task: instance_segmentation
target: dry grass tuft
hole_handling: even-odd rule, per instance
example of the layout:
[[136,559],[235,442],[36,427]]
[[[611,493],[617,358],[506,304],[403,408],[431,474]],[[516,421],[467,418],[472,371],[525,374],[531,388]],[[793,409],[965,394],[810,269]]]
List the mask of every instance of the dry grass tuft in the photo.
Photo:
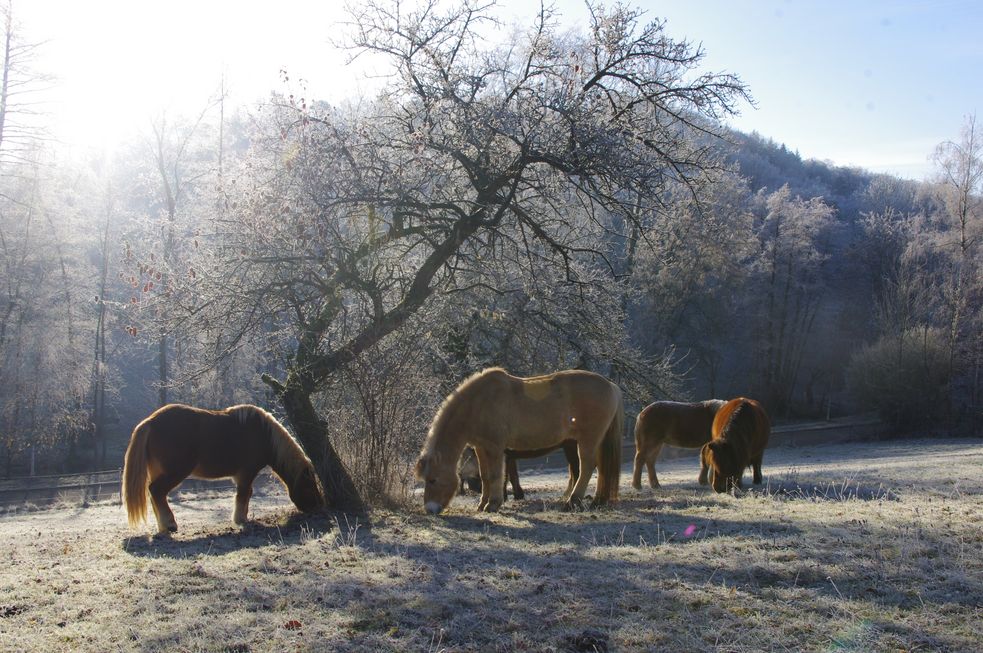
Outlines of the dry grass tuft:
[[703,650],[978,651],[978,625],[983,622],[983,444],[976,440],[881,443],[770,450],[765,457],[765,484],[738,497],[714,494],[696,485],[696,462],[685,458],[659,465],[664,488],[656,492],[622,489],[622,501],[612,508],[586,513],[556,511],[562,473],[529,474],[523,479],[530,498],[492,515],[474,514],[475,497],[458,497],[445,518],[394,510],[376,511],[368,523],[350,522],[340,515],[298,516],[277,487],[253,498],[253,522],[241,529],[230,524],[231,495],[203,499],[184,495],[174,505],[181,531],[166,539],[128,531],[122,509],[111,504],[0,515],[0,650],[7,651],[345,651],[566,651]]

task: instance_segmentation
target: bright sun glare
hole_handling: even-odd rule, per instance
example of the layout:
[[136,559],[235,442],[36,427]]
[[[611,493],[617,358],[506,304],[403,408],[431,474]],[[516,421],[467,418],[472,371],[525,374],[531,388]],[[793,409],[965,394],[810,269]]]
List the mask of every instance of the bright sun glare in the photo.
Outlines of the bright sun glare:
[[345,79],[344,56],[329,43],[343,14],[340,3],[305,3],[297,1],[263,4],[180,0],[163,5],[125,0],[100,0],[92,2],[36,0],[28,5],[15,5],[27,42],[45,42],[34,64],[35,70],[56,76],[49,105],[55,137],[71,145],[109,147],[135,133],[145,133],[151,121],[162,113],[195,114],[219,96],[224,75],[226,91],[232,103],[247,103],[266,98],[272,90],[284,90],[279,71],[285,67],[295,79],[309,79],[309,90],[321,98],[335,99],[354,83]]

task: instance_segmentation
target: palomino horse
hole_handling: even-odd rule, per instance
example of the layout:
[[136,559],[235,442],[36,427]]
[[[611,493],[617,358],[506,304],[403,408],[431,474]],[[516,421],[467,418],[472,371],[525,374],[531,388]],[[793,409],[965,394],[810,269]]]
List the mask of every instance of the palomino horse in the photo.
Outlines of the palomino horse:
[[569,438],[577,442],[580,474],[563,498],[569,507],[580,507],[594,469],[599,469],[595,501],[597,505],[617,499],[620,476],[621,439],[624,417],[622,393],[617,386],[598,374],[576,370],[561,371],[550,375],[526,378],[512,376],[500,368],[490,368],[473,375],[448,396],[436,414],[416,466],[417,476],[425,481],[424,504],[428,513],[437,514],[447,506],[458,489],[457,463],[466,445],[474,446],[477,455],[482,488],[478,511],[496,511],[504,501],[503,465],[505,450],[526,451],[556,447]]
[[714,419],[712,430],[712,439],[701,449],[701,477],[705,479],[709,470],[709,481],[716,492],[727,492],[734,488],[743,489],[742,479],[745,468],[749,466],[753,467],[753,483],[758,484],[762,483],[761,463],[770,433],[770,422],[763,408],[753,399],[737,398],[729,401],[719,409]]
[[[641,489],[641,477],[643,464],[647,469],[649,484],[652,489],[660,486],[655,468],[655,462],[664,444],[690,448],[699,448],[711,440],[711,430],[715,414],[726,402],[722,400],[713,399],[695,403],[687,403],[668,401],[654,402],[643,409],[638,415],[634,431],[636,450],[633,473],[632,484],[635,489]],[[705,484],[706,478],[702,471],[698,482]]]
[[160,533],[177,531],[175,518],[167,502],[167,494],[189,476],[205,479],[233,478],[237,487],[233,520],[237,525],[246,522],[254,478],[268,464],[287,488],[290,498],[301,511],[311,512],[324,506],[323,492],[313,466],[301,447],[280,423],[267,411],[252,405],[240,405],[214,411],[178,404],[169,404],[155,411],[134,428],[126,454],[121,492],[130,524],[135,525],[146,519],[148,489]]
[[[503,492],[503,498],[507,500],[507,486],[511,482],[514,499],[519,500],[524,499],[524,492],[519,482],[517,459],[529,459],[545,456],[559,448],[562,448],[568,464],[569,474],[568,486],[566,492],[570,491],[579,474],[579,460],[577,452],[577,443],[573,440],[567,440],[557,447],[525,451],[515,451],[507,448],[505,454],[506,477]],[[465,485],[475,492],[481,492],[481,483],[476,455],[472,447],[467,447],[458,467],[458,472],[461,482],[460,490],[463,491]]]

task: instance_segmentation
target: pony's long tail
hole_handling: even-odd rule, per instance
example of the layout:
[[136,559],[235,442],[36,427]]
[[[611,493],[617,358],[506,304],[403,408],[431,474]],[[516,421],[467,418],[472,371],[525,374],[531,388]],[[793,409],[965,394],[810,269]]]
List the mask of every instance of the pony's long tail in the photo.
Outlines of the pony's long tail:
[[599,452],[596,503],[601,504],[617,500],[620,481],[622,446],[622,435],[624,424],[624,402],[620,390],[618,390],[618,404],[616,413],[609,426],[602,441]]
[[147,442],[151,428],[148,420],[144,420],[134,429],[126,452],[121,487],[121,498],[126,508],[128,521],[131,526],[135,526],[147,519],[147,485],[148,475]]

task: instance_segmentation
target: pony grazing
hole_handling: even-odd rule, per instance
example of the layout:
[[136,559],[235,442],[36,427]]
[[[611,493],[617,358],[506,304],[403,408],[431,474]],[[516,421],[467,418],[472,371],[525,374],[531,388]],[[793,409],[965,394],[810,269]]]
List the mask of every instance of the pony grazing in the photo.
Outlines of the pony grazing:
[[[515,451],[508,448],[505,452],[506,477],[503,490],[503,499],[507,499],[507,485],[511,483],[514,499],[519,500],[524,499],[524,491],[520,485],[517,464],[517,459],[527,459],[536,458],[548,455],[558,448],[562,448],[568,464],[569,474],[568,493],[579,475],[579,460],[577,452],[577,443],[573,440],[567,440],[557,447],[525,451]],[[461,482],[460,489],[463,493],[465,485],[474,492],[481,492],[481,483],[476,455],[472,447],[467,447],[458,467],[458,473]]]
[[734,488],[741,489],[744,470],[750,465],[753,469],[753,483],[758,484],[762,483],[761,463],[770,433],[770,422],[763,408],[753,399],[737,398],[729,401],[717,411],[713,424],[711,441],[704,445],[701,451],[701,478],[705,480],[709,471],[709,481],[716,492],[727,492]]
[[[649,484],[652,489],[660,487],[655,468],[655,462],[664,444],[689,448],[699,448],[711,440],[711,430],[716,412],[727,402],[714,399],[695,403],[687,403],[668,401],[655,402],[645,407],[639,414],[636,421],[634,433],[636,449],[633,472],[632,485],[635,489],[641,489],[641,478],[643,466],[647,468]],[[700,484],[706,484],[706,478],[702,470],[699,479]]]
[[293,503],[303,512],[312,512],[324,506],[323,490],[311,462],[295,439],[270,413],[254,405],[239,405],[220,410],[207,410],[179,404],[169,404],[155,411],[134,428],[125,456],[121,493],[130,524],[135,525],[146,519],[148,490],[160,533],[177,531],[176,521],[167,501],[167,494],[189,476],[205,479],[232,478],[237,488],[232,521],[238,525],[246,522],[254,478],[268,464],[284,484]]
[[449,504],[458,489],[457,463],[467,445],[473,446],[477,456],[482,488],[478,511],[496,511],[504,501],[504,457],[506,449],[521,452],[559,447],[566,440],[576,441],[580,475],[570,480],[564,499],[568,507],[580,507],[595,467],[598,471],[595,505],[617,500],[619,482],[624,414],[622,393],[617,386],[598,374],[577,370],[562,371],[549,375],[526,378],[512,376],[500,368],[489,368],[468,378],[445,400],[434,418],[416,466],[417,476],[424,481],[424,506],[428,513],[438,514]]

